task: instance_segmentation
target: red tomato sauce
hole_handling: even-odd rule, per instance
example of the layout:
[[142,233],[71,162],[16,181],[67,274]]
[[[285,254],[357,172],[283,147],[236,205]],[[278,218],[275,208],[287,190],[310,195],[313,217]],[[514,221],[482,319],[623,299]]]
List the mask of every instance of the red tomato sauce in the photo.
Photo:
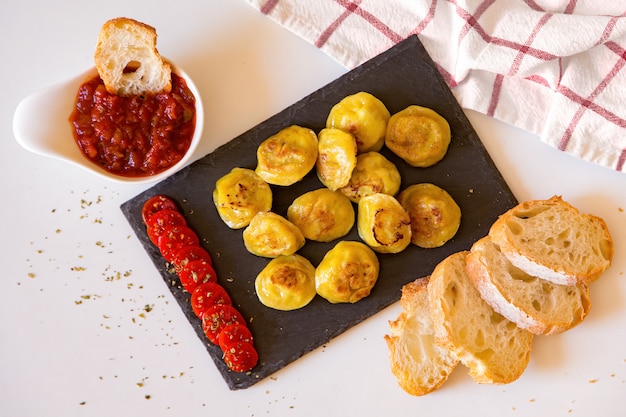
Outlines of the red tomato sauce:
[[129,177],[143,177],[157,174],[176,164],[184,155],[190,146],[196,123],[195,98],[181,77],[172,73],[172,92],[129,97],[122,97],[108,93],[100,77],[96,76],[82,84],[78,90],[75,108],[69,118],[72,125],[75,140],[84,155],[90,160],[112,173]]

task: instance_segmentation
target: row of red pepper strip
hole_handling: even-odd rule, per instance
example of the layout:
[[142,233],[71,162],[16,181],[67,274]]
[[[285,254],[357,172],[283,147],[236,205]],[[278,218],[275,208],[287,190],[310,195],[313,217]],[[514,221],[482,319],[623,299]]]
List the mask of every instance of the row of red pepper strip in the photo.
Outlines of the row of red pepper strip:
[[223,352],[223,358],[228,368],[236,372],[248,372],[258,363],[258,354],[254,346],[252,335],[242,314],[233,306],[231,298],[223,286],[217,283],[217,276],[213,267],[211,256],[200,244],[198,235],[188,225],[176,202],[168,196],[157,195],[148,199],[144,204],[142,210],[142,217],[149,238],[159,249],[164,259],[173,265],[183,288],[191,294],[190,300],[193,311],[202,322],[202,329],[210,342],[219,346]]

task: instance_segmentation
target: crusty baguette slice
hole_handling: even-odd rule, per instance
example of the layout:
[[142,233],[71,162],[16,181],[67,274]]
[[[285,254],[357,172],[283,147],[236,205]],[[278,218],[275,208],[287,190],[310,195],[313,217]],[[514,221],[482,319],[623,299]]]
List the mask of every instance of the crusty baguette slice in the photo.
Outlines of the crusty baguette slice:
[[484,301],[466,274],[466,262],[467,250],[450,255],[436,266],[430,278],[428,286],[429,303],[437,343],[453,351],[464,365],[468,367],[470,375],[477,383],[505,384],[516,380],[524,371],[530,359],[533,335],[502,316]]
[[547,200],[535,200],[522,203],[500,216],[490,228],[489,235],[493,241],[513,264],[530,275],[540,277],[557,284],[572,285],[582,282],[588,283],[596,279],[610,266],[613,255],[613,240],[605,223],[602,219],[592,215],[584,214],[557,195]]
[[383,336],[388,347],[392,373],[396,376],[399,384],[407,393],[418,396],[428,394],[442,385],[446,380],[458,363],[457,357],[451,351],[436,344],[428,301],[427,285],[428,277],[403,285],[400,303],[402,310],[397,319],[389,322],[391,334]]
[[157,34],[155,29],[148,25],[129,18],[120,17],[105,22],[99,34],[94,55],[97,70],[106,88],[109,93],[124,96],[130,96],[171,91],[171,66],[159,55],[156,45]]
[[488,236],[481,239],[474,244],[466,258],[466,272],[483,299],[496,311],[511,321],[534,334],[555,334],[568,330],[581,322],[588,314],[591,304],[588,285],[584,283],[569,286],[556,284],[527,274],[510,263]]

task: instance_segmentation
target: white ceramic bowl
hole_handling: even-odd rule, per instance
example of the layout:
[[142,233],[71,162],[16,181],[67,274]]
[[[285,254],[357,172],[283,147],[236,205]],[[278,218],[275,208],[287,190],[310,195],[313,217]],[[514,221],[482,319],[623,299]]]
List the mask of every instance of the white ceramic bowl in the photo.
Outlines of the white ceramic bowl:
[[117,175],[106,170],[88,159],[80,150],[73,136],[72,127],[69,121],[69,117],[74,108],[77,92],[80,85],[89,78],[98,73],[94,67],[64,82],[53,85],[27,97],[19,103],[14,114],[13,123],[13,132],[18,143],[26,149],[38,154],[62,160],[80,167],[96,175],[120,183],[128,183],[139,184],[159,181],[171,175],[184,167],[192,156],[201,139],[203,130],[204,114],[201,98],[196,86],[189,76],[180,68],[168,61],[172,67],[172,71],[184,78],[189,88],[196,98],[196,124],[194,134],[190,146],[183,158],[167,170],[151,176],[139,177],[130,177]]

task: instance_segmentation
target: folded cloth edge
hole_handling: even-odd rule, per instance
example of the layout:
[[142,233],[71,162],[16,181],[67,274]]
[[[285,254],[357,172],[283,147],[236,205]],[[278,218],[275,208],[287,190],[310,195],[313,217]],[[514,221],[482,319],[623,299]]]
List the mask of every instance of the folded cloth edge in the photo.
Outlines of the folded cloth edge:
[[[467,7],[472,1],[418,2],[429,8],[430,19],[422,18],[419,31],[405,32],[389,30],[380,37],[381,28],[371,32],[373,18],[351,19],[360,2],[321,1],[313,4],[297,0],[246,0],[249,4],[274,21],[318,48],[337,62],[351,69],[380,53],[412,34],[416,33],[439,67],[443,77],[462,107],[479,112],[537,135],[544,143],[581,159],[621,172],[626,172],[626,115],[614,114],[607,108],[612,102],[594,101],[600,98],[575,92],[576,85],[568,87],[562,75],[576,72],[576,64],[585,69],[590,67],[584,50],[570,57],[553,56],[550,62],[552,74],[546,77],[542,73],[519,69],[519,73],[504,74],[481,69],[463,68],[464,74],[456,80],[459,64],[451,61],[460,57],[446,57],[440,47],[451,39],[441,39],[432,20],[445,17],[442,8],[450,8],[453,2],[457,5],[456,13],[460,14],[458,5],[462,3]],[[622,36],[626,33],[626,18],[620,17],[601,16],[597,21],[612,23],[615,37],[606,36],[594,49],[605,52],[605,60],[617,58],[616,67],[624,64],[626,41]],[[614,86],[618,84],[605,74],[593,74],[599,79],[598,86],[603,86],[605,95],[616,95]],[[607,42],[613,42],[623,53],[612,58],[606,58]],[[534,10],[544,24],[555,14]],[[467,37],[476,36],[478,31],[467,31]],[[338,3],[343,3],[347,10],[342,14]],[[619,21],[621,30],[614,30]],[[382,15],[388,11],[375,10]],[[525,52],[524,45],[517,47]],[[502,47],[505,53],[511,52]]]

